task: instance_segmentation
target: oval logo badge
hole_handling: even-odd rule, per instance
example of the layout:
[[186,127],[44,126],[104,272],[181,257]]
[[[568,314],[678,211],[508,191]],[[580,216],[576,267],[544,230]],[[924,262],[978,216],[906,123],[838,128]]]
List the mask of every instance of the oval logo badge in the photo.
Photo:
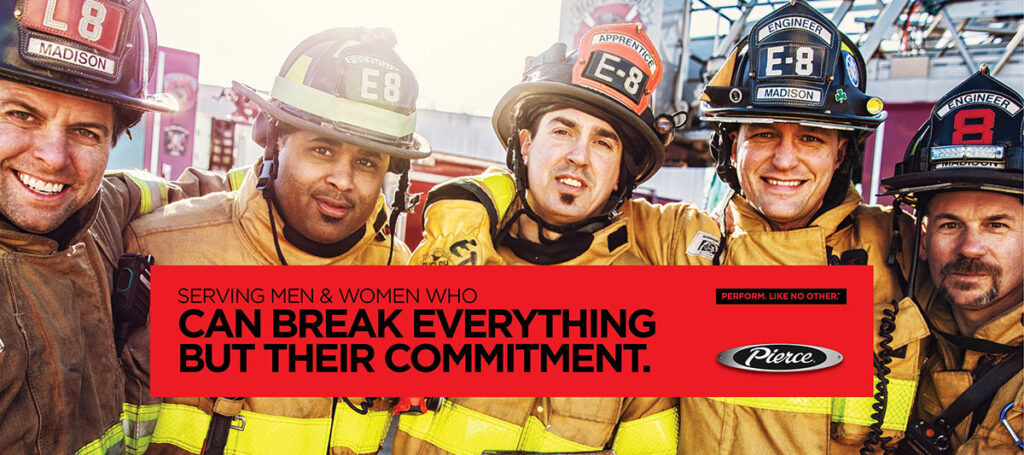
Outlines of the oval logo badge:
[[734,368],[753,371],[770,372],[795,372],[816,370],[830,367],[839,364],[842,360],[842,355],[836,351],[830,349],[808,345],[792,344],[760,344],[733,348],[722,352],[718,356],[718,361],[724,365]]

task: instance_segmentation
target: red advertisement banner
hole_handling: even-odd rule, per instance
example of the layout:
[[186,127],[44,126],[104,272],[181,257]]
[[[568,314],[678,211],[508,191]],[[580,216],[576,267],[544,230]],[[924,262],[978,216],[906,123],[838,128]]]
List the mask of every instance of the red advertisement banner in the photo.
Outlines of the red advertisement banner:
[[154,266],[152,273],[151,343],[152,349],[152,389],[155,396],[868,396],[872,394],[872,272],[870,267],[584,267],[378,267]]

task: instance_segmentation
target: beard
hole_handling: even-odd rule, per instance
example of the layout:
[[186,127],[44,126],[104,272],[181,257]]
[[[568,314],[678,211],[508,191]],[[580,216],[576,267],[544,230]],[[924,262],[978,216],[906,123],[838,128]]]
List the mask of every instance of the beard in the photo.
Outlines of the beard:
[[1001,269],[996,265],[986,263],[979,259],[973,258],[960,257],[955,260],[944,265],[940,271],[941,281],[939,291],[943,298],[952,303],[957,302],[956,291],[970,291],[974,289],[974,285],[970,283],[965,283],[954,280],[950,284],[949,275],[955,273],[985,273],[990,275],[992,281],[990,289],[982,295],[968,302],[963,302],[957,305],[969,308],[983,308],[992,302],[998,297],[1000,292],[998,283],[1001,275]]
[[561,202],[567,205],[571,205],[575,200],[577,196],[570,194],[564,193],[559,196],[561,197],[560,198]]

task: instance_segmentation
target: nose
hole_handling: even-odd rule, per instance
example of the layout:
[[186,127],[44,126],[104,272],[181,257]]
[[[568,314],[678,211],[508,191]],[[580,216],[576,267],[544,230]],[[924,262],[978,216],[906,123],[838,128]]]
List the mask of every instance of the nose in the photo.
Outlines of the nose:
[[962,256],[972,258],[978,258],[984,256],[987,252],[988,248],[984,237],[978,228],[969,227],[963,231],[959,240],[958,251]]
[[335,188],[339,191],[346,191],[354,188],[353,173],[351,166],[355,164],[351,163],[339,163],[327,174],[326,179],[327,183]]
[[566,157],[567,161],[577,166],[586,166],[589,162],[589,150],[587,146],[588,144],[586,138],[581,137],[581,138],[573,143]]
[[56,128],[49,128],[37,131],[33,137],[34,141],[32,146],[33,156],[47,166],[49,170],[59,170],[70,164],[69,138],[67,132]]
[[773,166],[780,170],[788,170],[794,168],[798,165],[797,149],[794,143],[795,139],[785,137],[779,144],[772,156],[772,162]]

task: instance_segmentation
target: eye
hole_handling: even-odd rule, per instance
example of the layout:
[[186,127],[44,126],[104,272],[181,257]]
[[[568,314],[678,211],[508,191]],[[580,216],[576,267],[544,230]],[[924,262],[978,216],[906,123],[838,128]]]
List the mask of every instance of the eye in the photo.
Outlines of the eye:
[[816,136],[810,135],[803,135],[802,140],[806,142],[810,142],[825,143],[824,139],[821,138]]
[[333,150],[328,147],[319,146],[313,148],[312,151],[317,154],[322,156],[329,157],[333,156]]
[[999,230],[1004,229],[1009,229],[1009,225],[1005,223],[997,221],[993,221],[988,224],[990,228]]
[[947,221],[940,224],[938,225],[939,229],[948,230],[952,230],[960,228],[960,224],[956,222],[951,221]]
[[93,131],[86,128],[78,128],[73,130],[74,133],[84,138],[94,141],[99,141],[102,139],[100,135]]
[[377,169],[379,166],[377,162],[371,159],[367,158],[359,158],[354,162],[358,165],[370,169]]
[[775,133],[774,132],[769,130],[770,131],[764,131],[756,132],[751,135],[752,138],[767,139],[773,138],[775,137]]
[[553,130],[552,129],[552,134],[556,136],[561,136],[566,137],[570,135],[571,134],[569,130],[565,128],[557,128]]
[[35,120],[35,116],[27,112],[21,111],[8,111],[6,115],[13,120],[21,122],[30,122]]
[[600,147],[604,149],[610,150],[614,149],[614,144],[612,141],[605,139],[600,139],[594,142]]

